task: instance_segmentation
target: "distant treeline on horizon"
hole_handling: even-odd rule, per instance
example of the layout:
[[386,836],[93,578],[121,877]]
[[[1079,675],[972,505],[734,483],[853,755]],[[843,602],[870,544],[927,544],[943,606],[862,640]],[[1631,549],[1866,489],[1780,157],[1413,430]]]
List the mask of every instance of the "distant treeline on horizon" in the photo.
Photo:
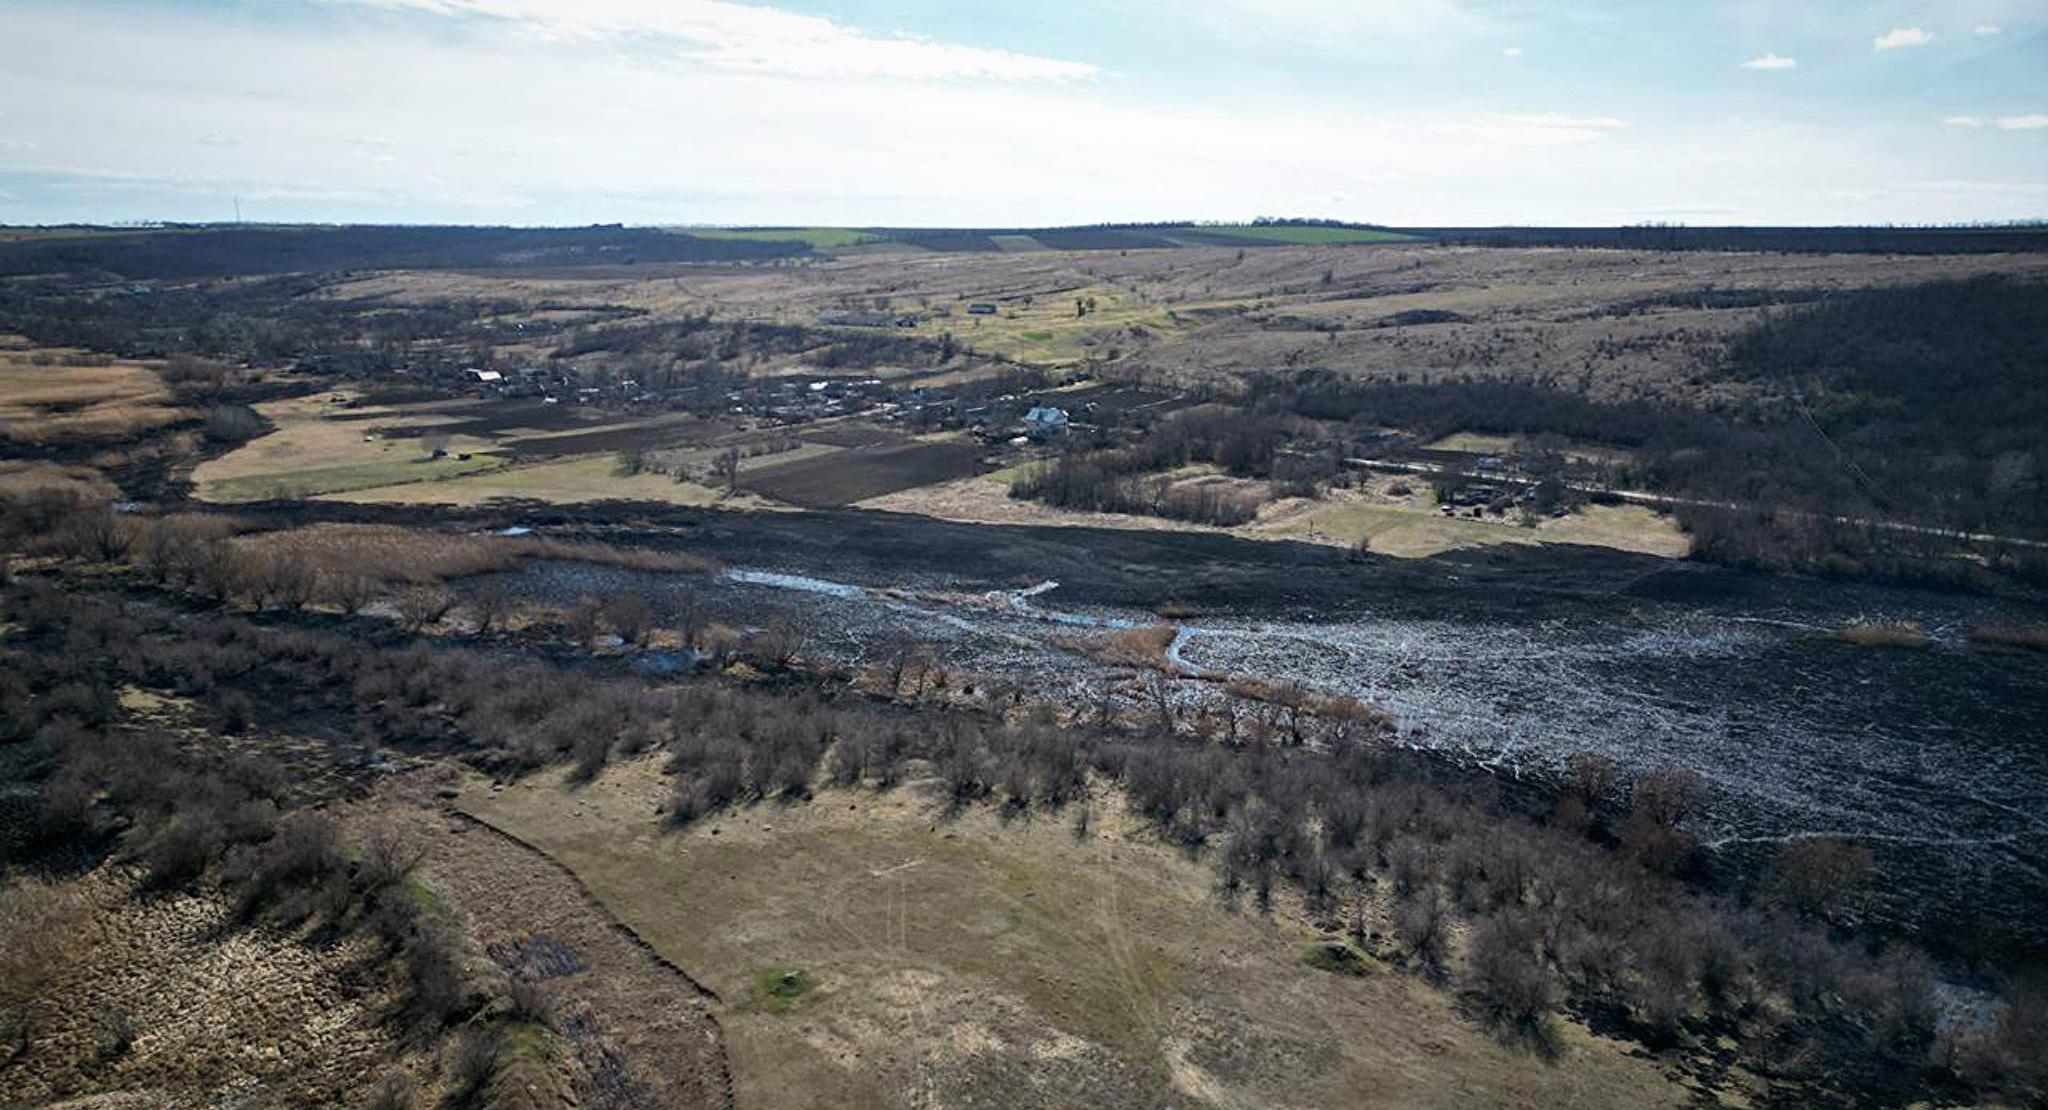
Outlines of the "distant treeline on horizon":
[[2048,251],[2048,223],[1915,227],[1693,227],[1689,226],[1409,228],[1319,220],[1263,219],[1247,223],[1134,223],[1035,229],[888,228],[669,228],[598,225],[573,229],[457,226],[171,224],[141,228],[62,226],[0,232],[0,277],[77,274],[136,279],[233,277],[250,274],[399,269],[521,268],[637,264],[770,262],[859,249],[898,247],[950,253],[988,253],[1045,250],[1076,251],[1422,244],[1487,247],[1553,247],[1672,251],[1760,251],[1806,253],[1978,254]]

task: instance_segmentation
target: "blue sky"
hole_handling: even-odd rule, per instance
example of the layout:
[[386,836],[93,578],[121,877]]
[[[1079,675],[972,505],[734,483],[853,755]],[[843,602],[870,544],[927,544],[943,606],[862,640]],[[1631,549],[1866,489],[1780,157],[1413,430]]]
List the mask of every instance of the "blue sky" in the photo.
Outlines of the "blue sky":
[[0,222],[230,219],[237,198],[249,220],[554,223],[734,223],[995,226],[1300,214],[1399,224],[1948,222],[2048,217],[2048,0],[1549,0],[1035,0],[992,4],[937,0],[215,0],[0,0]]

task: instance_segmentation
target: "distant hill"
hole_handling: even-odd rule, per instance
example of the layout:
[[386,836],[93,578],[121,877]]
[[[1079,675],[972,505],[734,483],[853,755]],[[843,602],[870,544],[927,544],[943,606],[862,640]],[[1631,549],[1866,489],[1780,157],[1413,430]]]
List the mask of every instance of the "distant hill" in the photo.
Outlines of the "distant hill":
[[513,266],[742,261],[802,255],[812,248],[802,242],[702,238],[659,230],[613,226],[556,229],[363,226],[191,226],[128,232],[103,229],[64,229],[0,242],[0,277],[58,273],[99,272],[139,279],[223,277],[267,273],[402,269],[459,269]]
[[1925,228],[1666,227],[1562,228],[1396,228],[1326,221],[1276,220],[1243,224],[1159,223],[1053,228],[878,228],[778,227],[675,229],[606,225],[576,228],[178,225],[138,230],[84,226],[0,231],[0,277],[74,273],[138,279],[193,279],[274,273],[409,269],[476,269],[770,261],[849,251],[908,250],[961,253],[1355,246],[1425,243],[1489,247],[1568,247],[1666,251],[1762,251],[1808,253],[1968,254],[2048,251],[2048,226]]

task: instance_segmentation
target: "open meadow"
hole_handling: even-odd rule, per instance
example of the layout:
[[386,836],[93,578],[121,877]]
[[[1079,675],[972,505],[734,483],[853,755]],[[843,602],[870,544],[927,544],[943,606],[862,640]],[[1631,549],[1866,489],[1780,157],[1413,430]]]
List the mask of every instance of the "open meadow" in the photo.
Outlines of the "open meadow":
[[609,910],[718,994],[740,1104],[774,1109],[918,1105],[1315,1106],[1386,1100],[1404,1105],[1489,1106],[1566,1101],[1591,1107],[1681,1105],[1688,1094],[1612,1041],[1572,1028],[1552,1062],[1535,1065],[1481,1033],[1377,957],[1363,955],[1356,974],[1311,966],[1323,936],[1293,907],[1270,913],[1219,904],[1210,873],[1158,843],[1111,796],[1074,802],[1070,813],[1015,815],[952,810],[935,783],[915,783],[892,792],[826,791],[802,807],[763,803],[678,833],[655,816],[665,785],[653,767],[638,762],[574,788],[549,775],[500,790],[472,782],[460,805],[566,863]]

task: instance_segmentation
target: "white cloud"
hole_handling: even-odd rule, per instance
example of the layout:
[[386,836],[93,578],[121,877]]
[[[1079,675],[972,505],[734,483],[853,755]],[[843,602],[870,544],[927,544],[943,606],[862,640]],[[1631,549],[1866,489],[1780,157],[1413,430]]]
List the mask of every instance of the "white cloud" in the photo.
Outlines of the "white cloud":
[[1525,53],[1524,48],[1520,46],[1510,46],[1503,49],[1501,53],[1503,57],[1511,59],[1517,59],[1523,57]]
[[1496,146],[1511,147],[1549,147],[1578,145],[1593,142],[1628,126],[1627,121],[1613,117],[1581,117],[1558,114],[1523,114],[1494,116],[1440,123],[1433,129],[1443,134],[1468,136]]
[[1324,43],[1354,41],[1366,38],[1404,37],[1458,29],[1472,30],[1487,22],[1464,0],[1176,0],[1164,9],[1179,17],[1191,14],[1223,30],[1279,32],[1288,37],[1301,37]]
[[1945,126],[1956,128],[1982,128],[1986,123],[1982,118],[1973,116],[1953,116],[1945,118],[1942,122]]
[[1797,69],[1797,62],[1795,58],[1771,53],[1767,53],[1741,63],[1741,67],[1746,69],[1771,71]]
[[1520,125],[1536,127],[1606,130],[1625,128],[1629,126],[1628,121],[1612,116],[1586,117],[1557,114],[1524,114],[1503,116],[1502,119]]
[[1995,122],[1998,128],[2011,131],[2027,131],[2048,129],[2048,114],[2031,114],[2018,116],[2002,117]]
[[1979,37],[1990,37],[1999,35],[2003,33],[2003,28],[1997,24],[1985,23],[1979,23],[1973,29],[1973,34]]
[[909,37],[873,35],[826,18],[724,0],[325,0],[329,3],[359,5],[453,17],[481,18],[505,22],[544,38],[578,40],[637,39],[672,45],[687,59],[732,70],[812,76],[1067,81],[1096,77],[1099,67],[1086,63]]
[[1916,26],[1892,29],[1873,40],[1874,48],[1879,51],[1922,46],[1932,42],[1936,36]]
[[[1280,109],[1262,98],[1268,85],[1219,86],[1214,97],[1146,96],[1139,81],[975,81],[944,85],[862,77],[797,75],[667,63],[685,43],[613,34],[596,50],[493,23],[500,33],[468,34],[432,15],[353,20],[219,20],[212,6],[0,0],[11,49],[0,75],[0,135],[39,144],[33,155],[0,155],[0,184],[22,198],[0,207],[0,222],[162,218],[227,219],[237,195],[251,219],[582,224],[597,222],[1004,226],[1301,212],[1413,225],[1636,222],[1679,204],[1729,223],[1928,222],[2025,217],[2043,211],[2044,188],[1999,182],[2028,175],[1991,155],[2027,155],[2042,132],[1948,137],[1907,111],[1884,130],[1727,117],[1705,110],[1621,119],[1647,109],[1593,90],[1536,104],[1578,109],[1572,114],[1502,115],[1514,102],[1363,93]],[[1433,35],[1392,46],[1482,59],[1519,36],[1488,28],[1481,36]],[[1975,185],[1901,186],[1937,166]],[[1959,99],[1950,109],[1985,111],[2002,103]],[[202,145],[205,135],[232,136],[238,145]]]

